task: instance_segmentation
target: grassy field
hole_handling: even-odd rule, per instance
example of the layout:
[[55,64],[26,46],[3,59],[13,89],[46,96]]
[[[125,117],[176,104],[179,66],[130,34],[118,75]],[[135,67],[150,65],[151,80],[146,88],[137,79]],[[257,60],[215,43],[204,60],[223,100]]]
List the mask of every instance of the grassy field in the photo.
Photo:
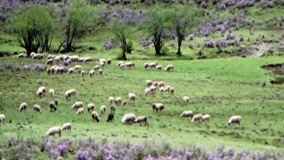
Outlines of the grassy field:
[[[161,65],[174,64],[174,72],[169,73],[164,71],[150,70],[145,71],[143,67],[145,61],[139,60],[135,61],[136,69],[126,69],[122,70],[116,67],[117,61],[113,61],[111,65],[104,68],[103,75],[91,78],[87,76],[82,77],[78,74],[66,75],[49,75],[45,72],[19,71],[6,70],[0,73],[0,113],[6,114],[6,123],[0,126],[0,141],[4,142],[10,137],[16,137],[24,139],[31,138],[37,140],[42,139],[49,127],[67,122],[72,122],[73,126],[72,132],[64,132],[62,137],[70,137],[76,139],[89,136],[99,140],[119,141],[141,143],[149,142],[158,143],[170,143],[178,147],[188,147],[194,145],[202,146],[210,150],[218,146],[222,146],[242,149],[246,148],[253,149],[273,149],[283,151],[284,147],[283,115],[284,111],[283,102],[283,94],[279,97],[274,96],[276,91],[283,91],[284,85],[272,85],[268,83],[273,77],[266,71],[259,67],[264,64],[283,62],[284,57],[268,57],[264,58],[238,58],[203,60],[181,61],[159,61]],[[85,106],[91,102],[95,103],[97,112],[101,105],[107,105],[108,109],[106,114],[102,115],[100,123],[92,122],[90,113],[85,110],[85,114],[77,116],[75,111],[71,109],[72,104],[78,100],[84,102]],[[145,79],[162,80],[166,83],[176,88],[175,95],[165,94],[161,95],[158,91],[155,95],[144,96]],[[122,125],[121,119],[124,113],[132,112],[138,115],[146,115],[149,119],[149,128],[137,125]],[[127,106],[117,107],[114,123],[106,123],[109,107],[108,96],[119,96],[128,101]],[[188,119],[179,119],[179,114],[185,110],[191,110],[197,113],[207,113],[211,115],[210,121],[202,123],[193,123]],[[18,59],[14,57],[5,57],[0,59],[1,65],[8,64],[22,65],[27,64],[44,63],[44,60]],[[55,97],[48,95],[42,98],[36,97],[36,89],[41,86],[46,86],[47,90],[53,87],[57,92]],[[227,125],[228,118],[236,113],[242,116],[242,123],[240,127]],[[154,102],[163,102],[166,107],[164,111],[159,113],[153,112],[150,106]],[[49,112],[49,102],[56,98],[59,102],[59,108],[57,112]],[[71,88],[75,88],[78,94],[69,100],[65,100],[64,92]],[[137,100],[133,105],[127,98],[129,91],[137,94]],[[28,110],[22,113],[16,110],[23,101],[28,103]],[[97,62],[82,63],[83,69],[88,72]],[[32,110],[33,104],[38,104],[43,108],[42,113],[37,113]],[[189,96],[191,101],[187,104],[183,103],[181,98],[185,95]],[[262,87],[263,82],[267,82],[266,86]],[[73,62],[72,66],[77,64]]]

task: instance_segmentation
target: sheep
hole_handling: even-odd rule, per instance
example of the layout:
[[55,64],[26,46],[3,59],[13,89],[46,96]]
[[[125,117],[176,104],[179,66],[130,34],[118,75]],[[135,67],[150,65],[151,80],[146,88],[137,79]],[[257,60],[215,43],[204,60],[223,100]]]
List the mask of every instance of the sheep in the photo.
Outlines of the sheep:
[[174,67],[171,63],[169,66],[168,64],[165,68],[165,71],[172,72],[174,68]]
[[165,107],[163,103],[153,103],[152,106],[153,112],[156,111],[156,112],[164,110]]
[[103,69],[100,68],[98,71],[101,76],[103,73]]
[[37,96],[42,97],[43,97],[46,91],[45,87],[43,86],[42,86],[38,88],[37,93],[36,91]]
[[81,70],[80,73],[81,76],[84,76],[86,74],[84,70]]
[[111,106],[110,108],[111,112],[115,113],[116,110],[115,106]]
[[122,102],[122,101],[121,97],[116,97],[115,100],[115,104],[118,106],[120,106]]
[[241,116],[239,115],[234,115],[230,117],[228,121],[228,125],[230,126],[232,124],[236,124],[240,125],[241,120]]
[[30,57],[33,57],[36,53],[35,52],[31,52],[30,55]]
[[52,127],[46,132],[46,136],[55,136],[55,134],[56,134],[60,135],[58,136],[61,137],[61,126],[55,126],[53,127]]
[[144,93],[145,96],[149,95],[151,93],[151,89],[149,88],[145,88]]
[[90,57],[83,57],[83,62],[87,62],[92,61],[92,58]]
[[44,55],[42,54],[36,53],[32,55],[32,59],[42,59]]
[[155,94],[155,92],[157,88],[155,85],[153,85],[149,87],[150,91],[151,94]]
[[131,68],[135,68],[135,64],[132,62],[127,62],[125,63],[126,67]]
[[136,94],[134,93],[129,93],[128,96],[130,100],[134,103],[134,102],[136,98]]
[[57,110],[58,102],[57,100],[53,100],[55,101],[51,101],[49,107],[50,105],[50,112],[56,111]]
[[107,60],[105,59],[99,59],[99,62],[102,67],[103,67],[107,64]]
[[157,85],[159,87],[163,87],[165,85],[164,82],[165,81],[159,81]]
[[153,81],[151,80],[145,80],[146,83],[149,88],[153,83]]
[[162,65],[157,65],[155,68],[158,70],[162,70]]
[[26,57],[26,54],[25,53],[21,53],[16,57],[18,58],[22,58]]
[[55,90],[53,89],[49,89],[49,93],[51,96],[55,96]]
[[65,98],[67,99],[71,97],[72,95],[76,95],[76,89],[70,89],[66,91],[65,94]]
[[115,103],[115,98],[111,96],[108,98],[109,100],[110,105],[114,103]]
[[122,68],[121,66],[124,65],[125,67],[124,63],[126,63],[122,61],[117,63],[117,67]]
[[99,65],[95,65],[94,68],[94,70],[99,70],[100,68],[100,66]]
[[4,124],[5,120],[5,115],[4,114],[0,114],[0,124]]
[[188,103],[189,101],[189,97],[187,96],[183,96],[183,99],[182,97],[183,102]]
[[77,112],[75,113],[78,115],[85,113],[84,112],[84,108],[78,108]]
[[41,112],[41,107],[37,104],[36,103],[33,107],[33,110],[37,112]]
[[192,119],[193,115],[193,111],[184,111],[180,114],[180,118],[184,118],[191,117]]
[[67,75],[69,75],[69,74],[74,72],[75,70],[75,69],[71,67],[71,68],[68,69]]
[[61,130],[62,132],[66,130],[67,132],[67,130],[70,131],[71,131],[72,125],[71,123],[64,123],[61,128]]
[[92,77],[95,75],[95,71],[94,70],[90,70],[89,72],[89,76]]
[[101,114],[105,113],[106,110],[106,106],[104,105],[103,104],[100,108],[100,110]]
[[148,125],[147,118],[146,116],[140,116],[136,118],[135,119],[134,123],[139,123],[140,125],[140,127],[143,122],[145,126]]
[[209,120],[211,116],[208,114],[206,114],[202,116],[202,121],[209,121]]
[[89,113],[90,112],[94,110],[95,108],[95,104],[94,103],[90,103],[87,105],[87,109]]
[[69,57],[72,62],[78,62],[79,60],[79,56],[78,55],[74,55]]
[[114,112],[111,111],[108,115],[107,122],[112,122],[114,119]]
[[74,103],[71,108],[74,109],[84,108],[83,107],[83,103],[84,102],[78,101]]
[[172,95],[173,93],[174,95],[175,89],[174,87],[170,87],[169,91]]
[[155,62],[151,62],[149,63],[145,63],[144,66],[145,69],[150,68],[157,68],[155,67],[159,64]]
[[52,65],[54,60],[53,59],[49,59],[46,61],[46,65]]
[[23,111],[27,109],[27,104],[28,103],[24,102],[20,104],[18,111],[22,112]]
[[202,114],[195,114],[192,119],[191,121],[193,122],[198,121],[202,121]]
[[95,111],[93,111],[92,114],[92,120],[95,121],[95,119],[98,123],[100,119],[99,118],[99,114]]
[[165,87],[160,87],[159,89],[162,95],[164,92],[166,92],[166,91]]
[[125,114],[122,118],[122,123],[125,124],[131,124],[135,122],[135,119],[136,117],[134,113],[129,113]]
[[81,65],[75,65],[74,68],[75,71],[79,71],[79,73],[82,69]]

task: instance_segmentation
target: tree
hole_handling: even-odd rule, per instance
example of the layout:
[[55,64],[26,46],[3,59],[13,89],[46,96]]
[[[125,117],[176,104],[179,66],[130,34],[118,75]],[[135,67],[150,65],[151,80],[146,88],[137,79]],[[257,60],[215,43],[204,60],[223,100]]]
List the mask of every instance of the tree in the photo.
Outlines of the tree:
[[171,20],[173,24],[174,30],[175,30],[178,42],[178,46],[177,55],[180,56],[181,56],[181,48],[182,42],[185,38],[187,30],[192,28],[196,24],[194,16],[195,15],[197,14],[196,10],[192,9],[189,10],[188,6],[184,7],[185,6],[179,6],[174,8],[171,13]]
[[31,52],[38,52],[38,49],[41,48],[41,51],[49,51],[52,40],[52,35],[53,37],[55,23],[53,18],[46,8],[44,6],[38,5],[33,5],[33,6],[26,8],[23,9],[16,12],[12,15],[11,21],[12,29],[18,36],[21,47],[25,48],[26,52],[27,50],[27,55],[29,56]]
[[150,11],[150,13],[149,17],[145,22],[143,28],[144,26],[146,30],[152,37],[152,42],[155,48],[156,55],[161,55],[161,50],[165,43],[168,37],[167,36],[167,32],[170,27],[171,24],[169,20],[170,12],[166,11],[168,10],[163,10],[158,8],[154,8],[156,9]]
[[73,45],[74,41],[75,38],[79,38],[83,36],[91,30],[94,25],[95,18],[94,13],[91,6],[87,4],[84,0],[73,0],[68,3],[67,2],[66,11],[66,15],[65,14],[61,14],[66,16],[62,17],[62,23],[64,39],[61,43],[60,47],[58,48],[64,47],[64,51],[67,52],[73,51],[75,50]]
[[130,30],[130,27],[124,23],[124,22],[120,20],[115,20],[117,21],[113,21],[111,27],[112,31],[117,39],[118,39],[120,43],[120,47],[122,51],[122,55],[119,57],[117,58],[119,59],[124,60],[128,59],[126,57],[126,53],[129,52],[128,42],[127,41],[127,37],[128,39],[130,34],[129,28]]

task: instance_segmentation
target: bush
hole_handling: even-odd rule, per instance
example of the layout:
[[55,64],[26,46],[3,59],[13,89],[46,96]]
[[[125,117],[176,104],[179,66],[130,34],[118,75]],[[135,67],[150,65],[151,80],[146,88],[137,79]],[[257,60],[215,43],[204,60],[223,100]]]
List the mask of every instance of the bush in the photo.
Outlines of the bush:
[[168,46],[163,46],[161,50],[161,52],[164,56],[165,55],[169,54],[170,50]]
[[130,54],[131,54],[131,53],[133,49],[133,42],[132,41],[128,41],[127,44],[127,48],[126,52]]

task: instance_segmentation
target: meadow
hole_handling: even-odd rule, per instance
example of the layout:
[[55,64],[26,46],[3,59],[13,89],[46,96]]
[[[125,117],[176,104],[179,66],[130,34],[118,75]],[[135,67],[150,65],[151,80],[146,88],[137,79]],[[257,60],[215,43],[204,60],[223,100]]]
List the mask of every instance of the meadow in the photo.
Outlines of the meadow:
[[[63,132],[62,138],[80,139],[90,137],[98,141],[113,141],[143,144],[147,143],[160,144],[170,144],[174,147],[188,148],[194,146],[200,146],[212,151],[217,147],[233,148],[239,150],[245,149],[252,150],[271,150],[283,152],[284,143],[283,118],[284,107],[283,102],[283,95],[276,96],[276,92],[283,90],[283,85],[273,85],[268,82],[273,79],[273,75],[259,67],[265,64],[278,63],[283,62],[283,56],[256,58],[226,58],[206,60],[190,60],[158,61],[161,65],[174,64],[174,72],[169,72],[154,70],[144,70],[143,64],[149,60],[134,60],[136,67],[132,69],[120,69],[116,67],[117,61],[113,60],[111,64],[103,69],[103,75],[97,75],[91,78],[87,75],[83,76],[76,74],[49,75],[45,72],[26,71],[11,69],[6,66],[21,66],[25,64],[32,64],[45,63],[45,60],[34,60],[27,58],[21,59],[11,56],[1,58],[0,87],[0,113],[6,114],[6,121],[4,125],[0,125],[0,140],[2,144],[12,137],[24,140],[31,139],[36,141],[43,139],[48,128],[68,122],[73,124],[72,132]],[[85,110],[84,114],[78,116],[71,106],[76,101],[83,101],[85,106],[91,102],[95,103],[98,112],[101,105],[107,105],[107,113],[100,115],[101,121],[98,123],[92,121],[90,113]],[[166,93],[162,95],[158,90],[155,95],[144,96],[144,91],[146,79],[157,80],[162,80],[176,89],[173,95]],[[118,107],[115,114],[114,122],[110,123],[106,122],[109,106],[108,96],[119,96],[128,102],[126,106]],[[149,127],[140,126],[136,124],[130,125],[123,125],[121,119],[124,114],[130,112],[148,117]],[[196,113],[211,114],[210,122],[192,123],[190,119],[180,119],[179,115],[185,110],[191,110]],[[48,89],[54,88],[57,96],[51,97],[48,93],[42,98],[36,97],[36,92],[39,86],[44,86]],[[228,117],[237,114],[242,115],[241,125],[228,126]],[[151,106],[152,102],[161,102],[165,104],[165,110],[161,112],[153,112]],[[59,101],[58,112],[49,112],[49,102],[55,99]],[[76,96],[66,101],[64,94],[69,88],[75,88],[77,92]],[[81,63],[84,70],[88,72],[98,61]],[[28,103],[28,111],[18,112],[18,107],[23,101]],[[133,103],[129,101],[127,95],[131,92],[136,93],[138,99]],[[42,113],[38,113],[32,110],[33,104],[39,104],[42,108]],[[184,95],[190,96],[190,101],[187,105],[181,100]],[[72,67],[78,63],[71,63]],[[54,140],[60,140],[56,136]]]

